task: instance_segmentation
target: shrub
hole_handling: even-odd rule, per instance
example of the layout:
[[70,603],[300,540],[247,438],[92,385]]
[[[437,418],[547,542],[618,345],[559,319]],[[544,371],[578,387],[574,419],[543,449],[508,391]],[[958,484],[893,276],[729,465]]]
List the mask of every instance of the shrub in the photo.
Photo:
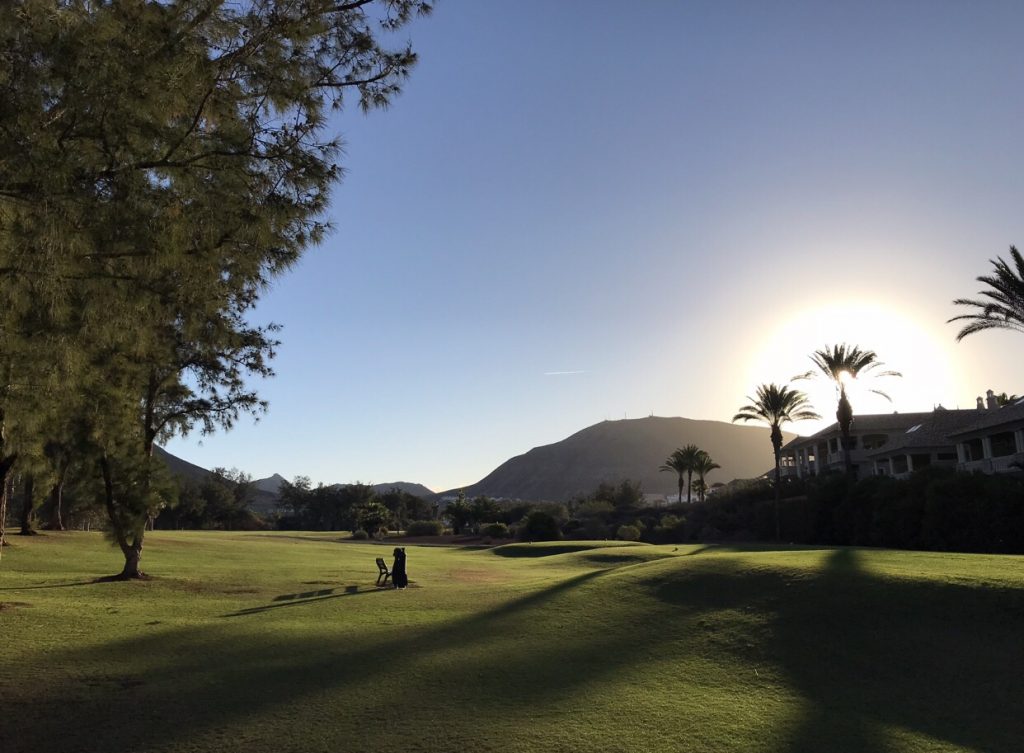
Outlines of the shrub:
[[545,510],[535,509],[528,513],[523,519],[517,530],[519,540],[527,541],[546,541],[559,540],[561,536],[559,522],[555,516]]
[[493,538],[510,538],[511,534],[509,528],[505,523],[499,522],[487,524],[481,528],[481,534]]
[[351,538],[358,540],[365,540],[369,539],[369,534],[365,530],[359,529],[353,532]]
[[622,525],[617,530],[616,534],[618,539],[629,541],[635,541],[639,540],[641,533],[639,529],[634,525]]
[[608,538],[612,527],[598,519],[589,519],[580,522],[571,529],[567,526],[566,531],[567,535],[574,539],[587,540],[599,540]]
[[444,527],[441,521],[433,520],[420,520],[416,521],[410,521],[406,529],[406,536],[439,536],[444,534]]
[[649,527],[645,540],[649,540],[653,543],[680,543],[686,540],[686,519],[672,514],[665,514],[652,529]]

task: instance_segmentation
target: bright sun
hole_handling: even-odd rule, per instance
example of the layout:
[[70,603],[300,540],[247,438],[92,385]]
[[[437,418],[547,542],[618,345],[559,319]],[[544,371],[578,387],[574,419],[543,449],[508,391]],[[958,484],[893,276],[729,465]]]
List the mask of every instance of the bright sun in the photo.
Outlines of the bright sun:
[[[759,340],[760,347],[750,362],[749,384],[754,385],[770,381],[789,382],[796,375],[814,367],[808,356],[815,350],[844,342],[875,351],[885,366],[878,371],[893,370],[903,373],[903,378],[846,378],[844,382],[855,413],[871,413],[927,411],[941,403],[948,408],[956,408],[960,379],[947,345],[917,321],[891,307],[874,302],[839,302],[808,309],[767,329]],[[833,422],[837,401],[835,386],[819,378],[795,382],[795,386],[804,391],[823,418],[822,422],[804,422],[787,428],[805,435]],[[873,393],[870,389],[880,389],[892,397],[892,403]]]

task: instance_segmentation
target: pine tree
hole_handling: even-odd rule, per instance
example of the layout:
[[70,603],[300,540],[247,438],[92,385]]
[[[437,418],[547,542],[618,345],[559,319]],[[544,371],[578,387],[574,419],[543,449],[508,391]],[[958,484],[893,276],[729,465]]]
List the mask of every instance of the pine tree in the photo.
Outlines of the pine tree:
[[[0,336],[17,354],[31,341],[34,353],[7,365],[52,382],[47,362],[65,363],[68,381],[82,398],[66,420],[80,426],[78,451],[98,465],[112,536],[126,557],[122,577],[139,577],[146,521],[167,501],[167,488],[152,457],[153,443],[174,433],[230,427],[243,413],[257,413],[265,406],[244,380],[270,374],[275,328],[247,322],[264,288],[330,230],[324,215],[331,186],[340,176],[339,141],[326,132],[327,114],[354,96],[363,110],[386,106],[397,93],[417,58],[408,47],[390,51],[377,39],[432,9],[429,3],[410,0],[380,1],[262,0],[236,5],[187,0],[181,2],[65,3],[54,0],[19,0],[0,7],[0,289],[16,304],[0,314]],[[18,442],[42,446],[48,439],[15,418],[26,406],[0,384],[0,426],[18,432],[20,439],[0,433],[0,482],[14,461]],[[55,414],[61,401],[55,400],[32,415]]]

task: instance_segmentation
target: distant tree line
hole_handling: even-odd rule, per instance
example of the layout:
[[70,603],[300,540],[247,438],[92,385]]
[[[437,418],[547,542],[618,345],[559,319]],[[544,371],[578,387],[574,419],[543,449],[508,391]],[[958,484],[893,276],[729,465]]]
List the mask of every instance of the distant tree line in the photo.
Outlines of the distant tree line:
[[[602,483],[592,493],[576,497],[566,504],[500,503],[480,497],[464,505],[481,510],[497,506],[486,514],[507,527],[509,536],[525,541],[569,539],[611,539],[638,540],[656,544],[778,541],[777,525],[781,527],[781,540],[788,543],[887,547],[891,548],[988,553],[1024,553],[1024,479],[962,472],[930,466],[902,479],[880,476],[856,480],[844,473],[784,481],[776,504],[776,485],[765,479],[732,482],[702,501],[658,507],[645,506],[639,483],[627,480],[618,484]],[[462,531],[486,534],[487,524],[478,521],[463,524]]]
[[292,482],[283,482],[279,494],[279,505],[281,512],[275,521],[277,527],[285,530],[360,531],[371,536],[383,531],[405,530],[412,521],[430,519],[436,515],[436,507],[428,501],[397,488],[381,493],[376,492],[372,486],[360,483],[328,486],[321,484],[313,486],[307,477],[298,477]]

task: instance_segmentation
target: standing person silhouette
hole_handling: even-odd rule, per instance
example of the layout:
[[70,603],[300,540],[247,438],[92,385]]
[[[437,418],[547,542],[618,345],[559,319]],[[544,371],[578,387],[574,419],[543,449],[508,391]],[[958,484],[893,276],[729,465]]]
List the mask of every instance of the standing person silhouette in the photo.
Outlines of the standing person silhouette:
[[392,581],[395,588],[401,589],[405,589],[408,584],[408,579],[406,569],[406,558],[405,549],[396,547],[393,553],[395,558],[392,568]]

